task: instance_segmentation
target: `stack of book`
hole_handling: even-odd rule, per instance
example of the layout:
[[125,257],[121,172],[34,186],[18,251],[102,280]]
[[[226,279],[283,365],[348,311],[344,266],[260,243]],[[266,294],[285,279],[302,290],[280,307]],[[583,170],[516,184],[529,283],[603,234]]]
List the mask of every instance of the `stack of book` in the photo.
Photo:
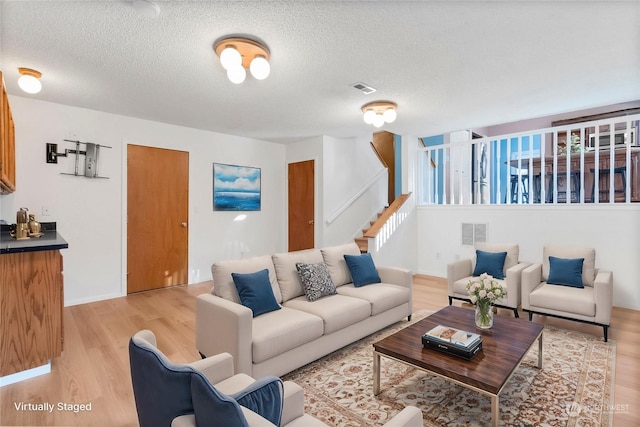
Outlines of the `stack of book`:
[[469,360],[475,356],[482,348],[482,339],[480,335],[473,333],[442,325],[438,326],[425,333],[422,337],[422,343],[424,347],[436,350],[460,357]]

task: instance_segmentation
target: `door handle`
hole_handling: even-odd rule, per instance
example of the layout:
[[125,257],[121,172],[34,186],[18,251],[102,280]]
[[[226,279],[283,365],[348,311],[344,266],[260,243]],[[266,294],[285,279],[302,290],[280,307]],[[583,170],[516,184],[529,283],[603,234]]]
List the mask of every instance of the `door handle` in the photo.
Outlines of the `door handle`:
[[309,225],[313,225],[314,224],[314,220],[310,220],[308,223]]
[[185,228],[187,227],[188,223],[186,222],[181,222],[181,226]]

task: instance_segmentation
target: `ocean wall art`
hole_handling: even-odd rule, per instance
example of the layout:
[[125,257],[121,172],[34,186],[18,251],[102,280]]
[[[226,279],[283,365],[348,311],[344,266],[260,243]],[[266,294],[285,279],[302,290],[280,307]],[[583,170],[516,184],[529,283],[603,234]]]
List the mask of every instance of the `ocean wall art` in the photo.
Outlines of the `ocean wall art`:
[[213,211],[259,211],[261,207],[261,169],[253,167],[213,163]]

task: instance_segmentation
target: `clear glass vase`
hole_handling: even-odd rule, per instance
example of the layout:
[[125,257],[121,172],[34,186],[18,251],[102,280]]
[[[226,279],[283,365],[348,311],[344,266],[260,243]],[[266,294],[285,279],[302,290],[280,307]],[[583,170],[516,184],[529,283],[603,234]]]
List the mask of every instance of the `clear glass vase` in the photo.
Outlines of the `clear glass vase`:
[[491,301],[487,299],[479,299],[476,304],[475,313],[475,322],[477,327],[483,329],[487,329],[493,327],[493,312],[492,310]]

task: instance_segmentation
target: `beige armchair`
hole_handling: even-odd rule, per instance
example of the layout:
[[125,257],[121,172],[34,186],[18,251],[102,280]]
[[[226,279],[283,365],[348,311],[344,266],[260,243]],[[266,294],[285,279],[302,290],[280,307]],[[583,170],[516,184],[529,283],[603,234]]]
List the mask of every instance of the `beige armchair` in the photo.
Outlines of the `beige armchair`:
[[[587,248],[572,248],[545,246],[543,250],[543,262],[534,264],[526,268],[522,273],[522,309],[529,313],[529,320],[533,319],[533,314],[537,314],[567,319],[602,326],[604,331],[604,341],[608,341],[608,329],[611,319],[613,292],[613,275],[611,271],[600,270],[595,267],[595,249]],[[556,283],[566,281],[562,272],[558,281],[558,268],[564,268],[563,264],[558,264],[558,259],[566,261],[576,260],[583,258],[581,274],[578,268],[572,276],[578,283],[569,280],[570,284],[561,285]],[[549,257],[555,257],[551,262]]]
[[[507,291],[506,297],[498,300],[492,305],[513,310],[515,318],[519,318],[518,309],[521,299],[521,272],[531,263],[519,262],[519,246],[516,244],[492,244],[484,243],[476,245],[475,249],[485,252],[493,253],[506,252],[502,273],[504,279],[494,278],[503,283]],[[476,266],[476,254],[469,259],[463,259],[447,265],[447,274],[449,305],[452,305],[453,299],[471,302],[466,287],[470,280],[474,278],[473,274]]]

